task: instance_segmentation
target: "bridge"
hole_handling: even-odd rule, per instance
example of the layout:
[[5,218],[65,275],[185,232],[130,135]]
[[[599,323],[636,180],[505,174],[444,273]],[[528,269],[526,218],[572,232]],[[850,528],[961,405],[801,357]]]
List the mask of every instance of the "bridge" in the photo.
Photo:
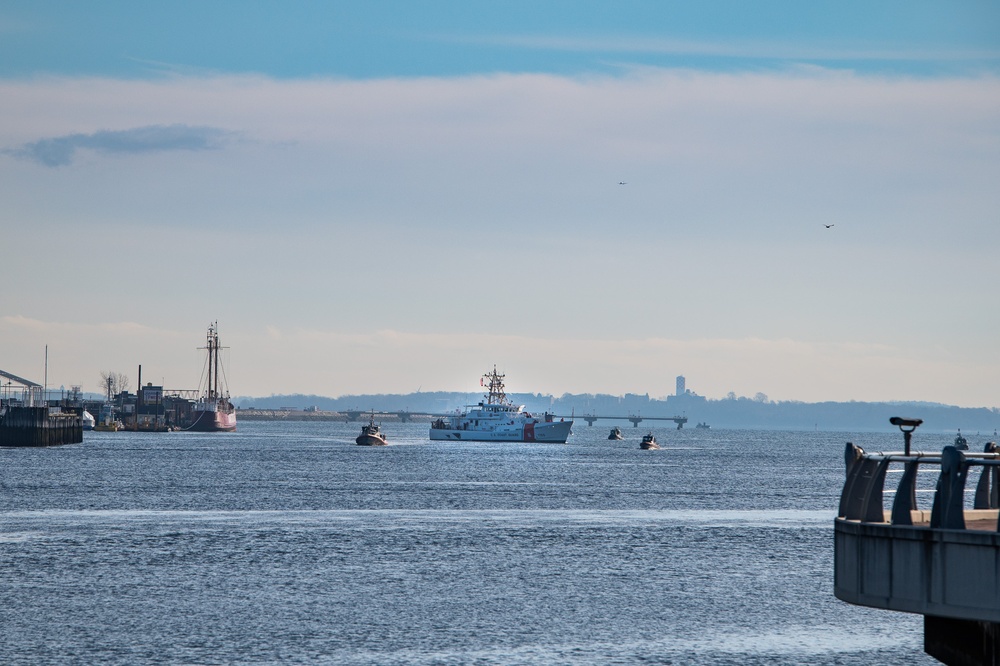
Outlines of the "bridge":
[[[645,420],[660,421],[672,421],[676,424],[677,429],[681,429],[688,420],[686,416],[660,417],[643,417],[639,415],[617,416],[600,416],[599,415],[583,415],[579,417],[587,422],[589,426],[593,426],[597,419],[614,420],[626,420],[631,422],[636,429],[640,423]],[[556,418],[578,418],[569,416],[560,415]]]
[[367,415],[372,415],[377,421],[379,417],[392,416],[399,418],[401,422],[408,423],[413,416],[430,418],[450,416],[445,414],[433,414],[422,412],[396,411],[388,411],[388,412],[368,410],[345,410],[338,413],[345,415],[347,422],[354,422]]
[[[876,608],[924,615],[924,652],[947,664],[1000,664],[1000,491],[1000,449],[991,441],[982,453],[967,452],[947,445],[941,453],[910,453],[910,434],[922,421],[895,417],[890,421],[904,431],[906,447],[902,453],[869,453],[849,442],[845,451],[847,473],[835,524],[834,593],[844,602]],[[918,483],[919,472],[931,468],[939,471],[930,510],[917,507],[917,488],[929,490],[929,482]],[[891,511],[885,509],[883,499],[887,473],[899,474],[899,483],[892,497]],[[981,470],[974,494],[966,499],[965,482]]]
[[[655,421],[673,421],[679,430],[689,420],[684,416],[674,416],[670,417],[630,415],[626,416],[584,415],[577,417],[573,415],[566,415],[552,414],[553,418],[570,419],[574,420],[578,418],[586,421],[589,426],[593,426],[598,419],[622,421],[626,420],[632,423],[636,429],[641,422],[648,420]],[[345,410],[338,413],[345,415],[347,421],[354,422],[368,415],[372,415],[376,418],[390,416],[398,418],[404,423],[409,422],[413,417],[430,418],[446,418],[454,415],[454,412],[442,414],[422,412],[358,410]]]

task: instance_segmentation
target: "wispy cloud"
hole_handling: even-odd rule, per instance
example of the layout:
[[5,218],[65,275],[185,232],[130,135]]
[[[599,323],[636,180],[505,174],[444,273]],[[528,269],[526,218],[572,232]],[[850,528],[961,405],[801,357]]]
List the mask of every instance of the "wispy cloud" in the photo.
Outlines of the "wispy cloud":
[[196,151],[220,148],[225,140],[231,133],[221,128],[175,124],[166,126],[154,125],[123,130],[103,130],[88,134],[77,133],[40,139],[3,152],[7,154],[35,161],[49,167],[70,165],[78,149],[89,149],[112,154],[133,154],[181,150]]
[[[234,356],[232,387],[245,396],[294,391],[332,394],[478,387],[478,374],[495,362],[508,369],[514,390],[668,394],[678,373],[703,395],[766,393],[774,399],[925,399],[964,405],[995,404],[999,357],[994,335],[1000,315],[989,308],[992,258],[1000,236],[995,220],[1000,126],[1000,79],[994,76],[933,78],[876,76],[818,69],[728,74],[646,69],[620,76],[505,75],[363,81],[234,77],[142,80],[44,79],[0,81],[0,146],[16,146],[100,128],[148,127],[168,122],[235,130],[222,151],[157,153],[154,165],[106,158],[100,169],[44,169],[29,161],[0,160],[0,182],[8,247],[44,247],[46,253],[9,252],[4,273],[35,276],[36,286],[56,291],[83,274],[93,284],[113,284],[134,322],[162,322],[164,302],[184,339],[164,341],[94,331],[77,334],[16,329],[0,318],[0,340],[36,366],[4,368],[25,377],[40,378],[44,343],[60,355],[61,383],[90,383],[100,370],[136,367],[175,386],[186,386],[203,358],[193,349],[206,321],[221,319]],[[222,304],[198,271],[173,270],[168,301],[145,298],[143,282],[119,277],[178,262],[207,260],[230,287]],[[31,291],[11,291],[3,309],[34,318],[102,321],[86,300],[40,301]],[[490,266],[480,229],[496,229],[512,248],[496,287],[483,299],[482,277]],[[342,313],[368,311],[376,303],[387,331],[351,337]],[[934,312],[971,312],[961,327]],[[225,243],[192,243],[194,225],[199,231]],[[118,249],[112,262],[90,260],[107,252],[109,238]],[[843,349],[828,341],[853,341],[863,347]],[[673,339],[635,340],[636,332]],[[267,336],[250,330],[273,322]],[[391,377],[371,367],[392,367]]]
[[930,46],[918,49],[906,48],[876,47],[854,44],[801,44],[790,42],[739,40],[714,41],[630,36],[569,37],[549,35],[500,35],[454,36],[437,35],[434,39],[447,42],[499,46],[514,48],[555,51],[737,58],[764,60],[809,60],[842,61],[866,60],[883,61],[939,61],[1000,60],[1000,49],[980,49],[937,47]]

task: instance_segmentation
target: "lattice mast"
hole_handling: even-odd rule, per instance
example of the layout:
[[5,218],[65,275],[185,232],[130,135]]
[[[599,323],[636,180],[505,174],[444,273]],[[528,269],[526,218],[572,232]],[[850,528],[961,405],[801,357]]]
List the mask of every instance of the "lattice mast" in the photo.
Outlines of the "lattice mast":
[[207,371],[208,373],[206,391],[208,399],[217,399],[222,397],[219,387],[220,377],[220,357],[219,353],[222,348],[219,343],[218,328],[217,322],[210,324],[208,330],[206,347],[200,349],[207,349],[208,355]]
[[487,404],[507,404],[503,380],[506,376],[497,372],[496,365],[493,370],[483,376],[484,385],[488,387],[488,393],[486,394]]

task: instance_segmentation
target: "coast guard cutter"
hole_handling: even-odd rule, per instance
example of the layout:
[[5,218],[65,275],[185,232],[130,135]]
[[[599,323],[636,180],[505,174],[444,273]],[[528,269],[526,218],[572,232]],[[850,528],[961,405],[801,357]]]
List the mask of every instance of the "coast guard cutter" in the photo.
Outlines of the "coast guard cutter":
[[499,374],[494,366],[493,371],[483,376],[484,386],[488,386],[488,393],[484,396],[485,400],[445,418],[440,418],[433,422],[430,431],[430,440],[529,442],[565,443],[570,433],[574,421],[561,419],[557,421],[551,414],[545,413],[541,419],[525,411],[523,406],[514,405],[506,399],[503,381],[505,375]]

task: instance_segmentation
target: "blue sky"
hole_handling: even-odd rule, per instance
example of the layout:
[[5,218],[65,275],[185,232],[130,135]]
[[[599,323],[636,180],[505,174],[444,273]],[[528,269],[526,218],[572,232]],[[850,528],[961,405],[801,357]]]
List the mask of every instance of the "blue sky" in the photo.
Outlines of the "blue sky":
[[463,75],[487,72],[614,73],[627,65],[725,70],[782,67],[791,63],[846,67],[864,72],[924,73],[996,71],[1000,53],[1000,7],[990,2],[785,2],[566,2],[300,2],[281,4],[266,2],[6,2],[1,14],[0,75],[17,77],[45,74],[147,77],[164,71],[258,73],[281,78],[327,76],[366,78]]
[[1000,9],[993,3],[626,2],[114,3],[7,2],[0,9],[0,211],[6,246],[0,273],[6,283],[33,286],[4,293],[0,322],[7,372],[39,379],[45,344],[50,344],[50,384],[94,387],[101,371],[145,372],[173,388],[194,388],[201,365],[195,349],[214,320],[231,352],[231,390],[242,395],[478,390],[478,376],[494,364],[506,371],[513,391],[669,394],[679,373],[703,396],[764,394],[783,400],[928,400],[970,406],[996,406],[1000,358],[995,268],[1000,242]]

